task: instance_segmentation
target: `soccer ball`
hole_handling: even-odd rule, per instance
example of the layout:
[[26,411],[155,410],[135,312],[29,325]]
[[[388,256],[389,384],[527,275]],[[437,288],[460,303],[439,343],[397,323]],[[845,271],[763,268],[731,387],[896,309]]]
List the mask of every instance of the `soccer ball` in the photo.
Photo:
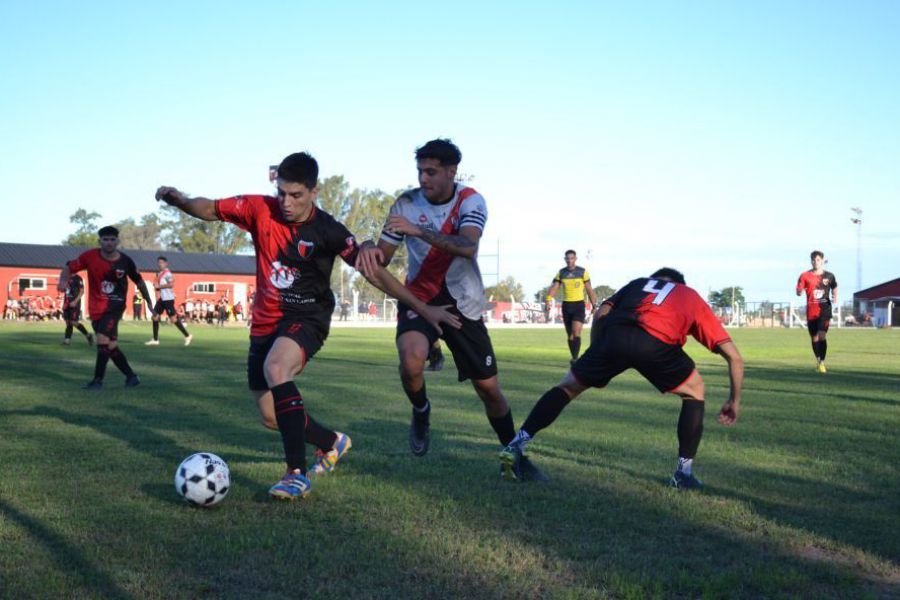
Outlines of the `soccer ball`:
[[224,499],[230,489],[230,477],[228,465],[215,454],[205,452],[193,454],[184,459],[177,469],[175,475],[174,481],[176,492],[192,505],[206,507],[212,506]]

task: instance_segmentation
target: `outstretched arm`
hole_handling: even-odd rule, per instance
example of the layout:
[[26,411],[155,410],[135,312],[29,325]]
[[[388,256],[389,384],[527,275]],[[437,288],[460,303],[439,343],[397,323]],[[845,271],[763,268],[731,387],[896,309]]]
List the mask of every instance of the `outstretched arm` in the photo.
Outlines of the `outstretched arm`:
[[718,421],[722,424],[728,426],[732,425],[736,422],[739,413],[744,372],[744,363],[742,357],[733,342],[729,341],[716,346],[715,352],[723,356],[728,365],[730,382],[730,392],[728,400],[723,405],[718,416]]
[[443,323],[456,329],[461,328],[461,322],[459,318],[444,307],[430,306],[420,300],[382,266],[380,264],[375,268],[373,276],[363,275],[370,283],[382,291],[409,306],[437,329],[438,333],[443,333],[439,324]]
[[206,198],[200,197],[190,198],[176,188],[168,186],[161,186],[157,191],[155,196],[157,201],[162,201],[171,206],[173,206],[194,217],[208,221],[213,221],[220,220],[216,213],[214,201]]

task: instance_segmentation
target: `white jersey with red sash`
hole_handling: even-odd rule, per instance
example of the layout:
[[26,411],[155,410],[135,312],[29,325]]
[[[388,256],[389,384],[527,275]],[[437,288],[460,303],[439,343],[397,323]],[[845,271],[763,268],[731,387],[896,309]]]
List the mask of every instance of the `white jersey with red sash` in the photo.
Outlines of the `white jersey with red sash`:
[[[165,269],[157,274],[157,285],[173,285],[174,277],[169,269]],[[163,288],[158,290],[160,300],[168,301],[175,299],[174,289],[170,287],[168,288]]]
[[[445,286],[456,303],[458,309],[467,319],[480,320],[485,306],[484,288],[476,257],[469,258],[452,255],[432,246],[421,238],[411,236],[406,238],[409,260],[406,286],[418,298],[426,303],[436,298]],[[438,205],[429,202],[419,188],[404,192],[390,209],[390,215],[401,215],[414,224],[448,235],[457,235],[462,227],[476,227],[483,231],[487,217],[487,210],[484,198],[472,188],[457,184],[453,198],[448,202]],[[399,246],[406,236],[384,229],[380,239],[394,246]]]

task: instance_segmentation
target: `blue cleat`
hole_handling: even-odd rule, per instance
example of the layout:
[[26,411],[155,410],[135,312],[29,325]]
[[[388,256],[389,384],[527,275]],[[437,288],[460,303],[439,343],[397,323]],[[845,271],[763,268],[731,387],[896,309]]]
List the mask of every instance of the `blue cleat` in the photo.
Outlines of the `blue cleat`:
[[316,459],[314,464],[310,470],[310,475],[319,476],[331,473],[334,469],[337,463],[352,446],[351,440],[349,436],[340,432],[336,432],[337,438],[331,450],[326,452],[320,449],[316,450]]
[[551,479],[531,462],[529,458],[522,452],[521,447],[517,444],[510,444],[501,451],[499,456],[500,460],[503,478],[509,481],[548,483]]
[[286,473],[284,477],[276,484],[270,488],[269,493],[273,497],[284,500],[295,500],[299,498],[304,498],[310,493],[311,484],[308,478],[297,470]]

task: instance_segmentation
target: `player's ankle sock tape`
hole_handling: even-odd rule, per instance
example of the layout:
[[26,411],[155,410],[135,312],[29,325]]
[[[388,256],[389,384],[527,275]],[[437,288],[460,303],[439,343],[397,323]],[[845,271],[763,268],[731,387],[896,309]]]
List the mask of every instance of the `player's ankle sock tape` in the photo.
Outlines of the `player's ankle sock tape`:
[[124,374],[129,377],[135,375],[129,364],[124,354],[117,347],[109,351],[109,356],[118,369]]
[[416,391],[411,391],[405,388],[403,388],[408,398],[414,407],[420,410],[426,409],[428,402],[424,381],[422,387]]
[[307,442],[326,452],[332,449],[337,440],[337,434],[333,431],[324,427],[320,424],[307,413],[305,416],[305,437]]
[[289,469],[300,469],[301,473],[306,474],[305,435],[305,410],[302,398],[295,384],[291,381],[271,387],[276,418],[283,443],[286,462]]
[[693,459],[696,454],[703,432],[703,420],[705,408],[705,402],[694,399],[683,399],[678,423],[679,457]]
[[552,424],[566,406],[570,401],[569,397],[563,389],[557,386],[547,391],[539,400],[532,410],[522,427],[532,438],[536,433]]
[[511,409],[503,417],[488,417],[490,423],[492,427],[497,435],[501,445],[506,446],[515,438],[516,434]]
[[104,377],[107,364],[110,358],[108,346],[104,344],[97,344],[97,353],[95,365],[94,380],[100,381]]

